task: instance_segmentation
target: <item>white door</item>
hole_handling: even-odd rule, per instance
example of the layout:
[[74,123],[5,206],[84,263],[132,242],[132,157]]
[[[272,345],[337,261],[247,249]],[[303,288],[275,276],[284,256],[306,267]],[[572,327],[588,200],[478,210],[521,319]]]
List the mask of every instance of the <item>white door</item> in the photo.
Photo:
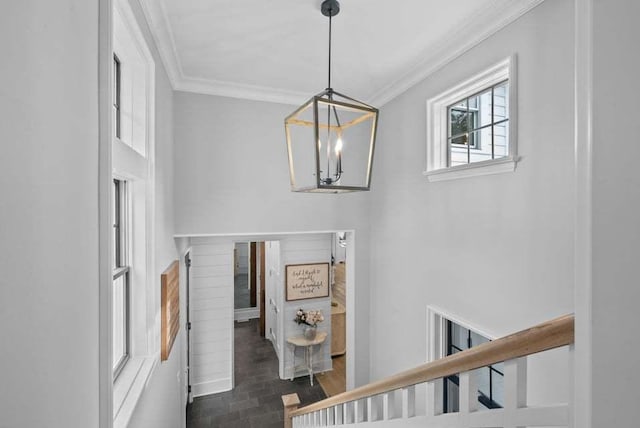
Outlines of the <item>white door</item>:
[[266,272],[265,279],[266,284],[265,304],[266,308],[265,317],[265,337],[271,340],[279,359],[281,355],[280,342],[279,320],[282,311],[280,306],[281,296],[282,291],[280,285],[280,245],[279,241],[267,241],[265,244],[266,257],[265,255]]

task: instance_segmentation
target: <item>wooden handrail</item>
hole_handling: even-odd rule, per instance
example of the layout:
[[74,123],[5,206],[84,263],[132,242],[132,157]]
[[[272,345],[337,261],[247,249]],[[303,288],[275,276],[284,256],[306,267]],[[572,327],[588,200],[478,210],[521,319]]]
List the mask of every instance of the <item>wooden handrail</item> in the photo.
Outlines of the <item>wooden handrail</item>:
[[289,415],[294,417],[324,409],[341,404],[377,395],[418,384],[431,381],[452,375],[484,367],[501,362],[572,344],[574,343],[574,315],[566,315],[510,335],[417,367],[392,376],[334,396],[293,411]]

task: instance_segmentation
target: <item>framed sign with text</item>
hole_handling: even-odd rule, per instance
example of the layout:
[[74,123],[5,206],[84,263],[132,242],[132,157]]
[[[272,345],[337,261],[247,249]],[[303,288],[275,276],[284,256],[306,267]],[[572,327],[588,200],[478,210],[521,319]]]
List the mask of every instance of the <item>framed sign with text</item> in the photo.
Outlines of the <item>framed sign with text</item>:
[[286,300],[289,301],[327,297],[329,296],[329,263],[315,263],[311,264],[304,264],[286,265]]

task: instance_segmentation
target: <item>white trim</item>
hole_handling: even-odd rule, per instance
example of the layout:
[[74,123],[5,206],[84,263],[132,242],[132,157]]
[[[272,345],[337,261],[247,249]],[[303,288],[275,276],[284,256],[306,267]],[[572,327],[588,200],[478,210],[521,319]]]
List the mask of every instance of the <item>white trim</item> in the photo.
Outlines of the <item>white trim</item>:
[[574,95],[574,134],[576,197],[574,217],[575,224],[574,253],[574,267],[575,347],[573,369],[573,390],[571,400],[573,420],[570,426],[584,428],[592,428],[592,374],[593,370],[592,357],[592,256],[592,194],[593,136],[592,132],[593,78],[593,0],[574,0],[575,44],[574,78],[575,82]]
[[250,100],[276,103],[297,106],[307,101],[313,94],[268,87],[213,80],[208,80],[186,77],[175,83],[175,90],[180,91],[211,95]]
[[177,85],[183,78],[183,73],[176,46],[164,5],[162,1],[152,0],[139,0],[142,9],[146,20],[151,30],[151,33],[172,86],[175,89]]
[[254,319],[259,318],[259,310],[258,307],[234,309],[234,321],[249,321],[250,319]]
[[[460,27],[466,29],[447,39],[422,52],[417,58],[425,58],[415,64],[407,73],[396,79],[365,99],[366,103],[382,106],[426,78],[520,17],[545,0],[496,0],[480,14],[476,14],[465,21]],[[185,75],[182,68],[172,29],[163,2],[156,0],[140,0],[141,6],[171,83],[174,90],[284,104],[299,105],[308,99],[312,94],[293,91],[281,88],[275,88],[209,79],[200,79]]]
[[207,395],[223,392],[229,391],[233,389],[233,382],[231,378],[226,378],[224,379],[216,380],[216,381],[194,384],[192,384],[192,395],[194,398]]
[[427,308],[428,319],[435,315],[435,316],[447,319],[463,327],[489,339],[490,340],[495,340],[502,337],[495,332],[478,325],[452,312],[434,305],[428,305]]
[[511,172],[515,171],[517,162],[512,157],[504,158],[472,163],[449,168],[423,172],[430,182],[434,182],[451,180],[476,176],[488,175],[506,172]]
[[114,386],[113,428],[123,428],[127,427],[134,412],[137,404],[159,360],[159,356],[147,358],[132,358],[127,364],[118,378]]
[[98,89],[99,93],[98,142],[98,208],[99,253],[98,268],[99,306],[98,357],[99,401],[98,405],[99,413],[98,427],[103,428],[111,428],[113,423],[113,376],[112,353],[112,265],[111,261],[112,250],[111,233],[112,235],[111,205],[112,171],[113,105],[112,101],[113,87],[113,62],[112,35],[113,6],[111,0],[99,1],[98,30]]
[[[515,171],[517,160],[517,63],[515,54],[485,69],[459,84],[431,98],[426,101],[426,168],[423,174],[428,177],[430,181],[440,181],[475,176]],[[447,142],[448,117],[447,108],[454,103],[473,95],[505,80],[509,80],[509,133],[508,138],[509,154],[507,158],[494,159],[452,167],[448,167],[449,148]]]

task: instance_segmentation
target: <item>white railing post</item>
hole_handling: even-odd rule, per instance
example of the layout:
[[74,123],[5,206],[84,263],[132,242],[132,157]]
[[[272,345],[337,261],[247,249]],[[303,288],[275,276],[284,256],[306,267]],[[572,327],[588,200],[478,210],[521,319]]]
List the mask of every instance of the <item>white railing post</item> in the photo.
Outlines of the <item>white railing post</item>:
[[402,389],[402,418],[406,419],[411,418],[415,416],[415,400],[416,402],[415,396],[416,394],[415,389],[415,385]]
[[525,407],[527,403],[527,361],[526,357],[510,360],[504,362],[504,394],[505,428],[517,428],[517,413],[518,409]]
[[367,398],[367,421],[370,422],[375,421],[377,415],[374,410],[374,403],[373,396],[372,398],[371,396]]
[[459,428],[465,428],[470,426],[470,414],[478,409],[477,390],[478,392],[477,383],[477,379],[475,371],[468,371],[459,374],[459,407],[460,423]]

